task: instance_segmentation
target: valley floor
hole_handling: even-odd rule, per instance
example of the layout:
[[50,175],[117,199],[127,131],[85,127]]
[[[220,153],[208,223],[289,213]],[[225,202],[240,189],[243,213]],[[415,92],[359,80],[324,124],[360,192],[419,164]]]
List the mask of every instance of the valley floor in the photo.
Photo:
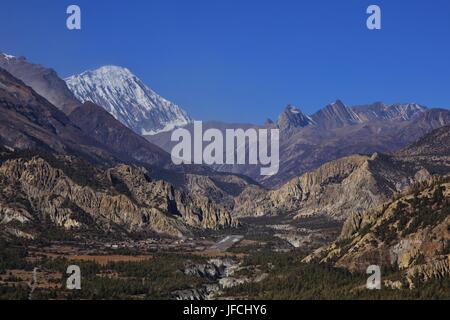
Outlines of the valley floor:
[[[282,217],[244,219],[241,227],[230,235],[225,230],[200,234],[188,239],[152,239],[119,241],[110,243],[91,241],[81,244],[69,241],[57,241],[46,243],[30,243],[0,244],[0,299],[419,299],[423,298],[450,299],[450,279],[446,278],[430,282],[413,290],[384,288],[376,291],[366,290],[367,274],[353,273],[324,264],[302,263],[304,257],[318,247],[334,240],[342,225],[324,216],[292,221]],[[67,277],[66,270],[69,265],[78,265],[81,270],[81,290],[66,290]],[[385,268],[382,276],[394,280],[398,275],[398,271]],[[229,241],[231,246],[219,246]]]

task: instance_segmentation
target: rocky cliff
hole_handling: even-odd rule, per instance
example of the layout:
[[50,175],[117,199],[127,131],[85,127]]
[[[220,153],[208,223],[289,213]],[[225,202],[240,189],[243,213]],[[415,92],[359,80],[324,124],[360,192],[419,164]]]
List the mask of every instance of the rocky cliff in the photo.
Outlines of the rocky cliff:
[[97,229],[102,232],[112,232],[127,233],[148,231],[176,236],[182,236],[189,233],[188,227],[194,227],[212,229],[235,226],[237,222],[232,218],[228,210],[220,204],[197,194],[190,194],[183,189],[176,188],[166,182],[152,180],[146,173],[145,169],[122,165],[107,169],[93,168],[77,159],[69,156],[45,159],[39,156],[29,157],[18,156],[8,153],[3,153],[0,169],[0,223],[3,229],[16,234],[20,232],[29,237],[35,237],[35,226],[48,223],[71,230]]
[[235,212],[240,215],[266,215],[289,214],[296,217],[302,217],[320,214],[325,214],[342,220],[354,212],[363,212],[387,200],[395,193],[412,183],[428,177],[429,173],[422,167],[416,167],[411,163],[406,164],[392,156],[375,154],[371,156],[355,155],[330,162],[313,171],[292,180],[278,189],[265,192],[249,188],[238,197]]
[[450,186],[449,179],[436,177],[415,185],[405,192],[392,200],[374,209],[361,213],[354,213],[346,220],[340,237],[336,242],[329,246],[318,250],[306,258],[305,262],[316,260],[322,262],[327,262],[350,270],[365,271],[369,265],[374,264],[400,270],[404,285],[412,288],[419,282],[450,275]]

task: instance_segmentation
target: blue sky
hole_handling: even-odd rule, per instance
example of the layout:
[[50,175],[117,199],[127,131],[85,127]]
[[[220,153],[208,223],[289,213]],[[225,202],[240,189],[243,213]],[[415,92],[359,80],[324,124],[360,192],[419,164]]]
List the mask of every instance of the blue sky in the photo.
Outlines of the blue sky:
[[[316,0],[312,1],[286,0],[225,0],[132,0],[126,1],[94,0],[74,0],[2,1],[0,13],[0,51],[25,56],[31,61],[51,66],[63,77],[108,64],[126,66],[157,92],[182,106],[196,119],[260,123],[269,117],[274,119],[289,102],[296,105],[309,114],[338,98],[351,105],[380,101],[391,102],[416,102],[432,107],[450,107],[450,0],[371,0]],[[66,9],[69,4],[78,4],[82,11],[82,31],[70,31],[65,28]],[[382,31],[369,31],[366,27],[366,8],[371,4],[378,4],[382,10]]]

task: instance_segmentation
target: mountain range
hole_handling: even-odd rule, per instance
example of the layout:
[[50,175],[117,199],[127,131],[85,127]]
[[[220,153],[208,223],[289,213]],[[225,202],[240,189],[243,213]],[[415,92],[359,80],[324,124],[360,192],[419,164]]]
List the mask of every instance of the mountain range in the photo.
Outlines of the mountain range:
[[[18,234],[33,238],[38,234],[44,221],[66,229],[97,230],[101,233],[115,230],[122,234],[129,232],[154,232],[177,236],[182,236],[190,233],[189,228],[214,229],[236,225],[236,221],[230,216],[230,190],[243,188],[250,183],[247,179],[214,172],[207,168],[197,167],[173,167],[168,154],[119,122],[103,108],[90,102],[82,103],[68,116],[31,88],[5,70],[0,69],[0,106],[1,110],[0,125],[2,198],[0,202],[0,214],[3,233]],[[47,82],[46,71],[33,78],[34,83]],[[54,87],[43,94],[53,96],[60,88]],[[30,69],[34,71],[34,65],[30,64]]]
[[[261,176],[259,166],[255,165],[220,165],[213,167],[220,171],[246,175],[268,188],[278,188],[293,178],[315,169],[330,161],[355,154],[391,153],[400,150],[435,129],[450,124],[450,111],[446,109],[428,109],[421,105],[409,103],[405,104],[386,105],[382,103],[376,103],[364,106],[347,107],[343,102],[338,100],[310,116],[305,115],[299,108],[289,105],[280,115],[276,123],[272,121],[267,122],[264,126],[248,124],[230,124],[218,122],[209,122],[204,124],[204,128],[215,128],[223,131],[227,128],[241,128],[245,130],[249,128],[280,128],[280,138],[280,169],[277,175],[267,177]],[[170,132],[145,137],[149,140],[169,152],[175,144],[170,141]],[[194,126],[188,125],[187,129],[192,131]]]
[[[447,171],[446,164],[416,157],[409,148],[398,151],[435,129],[450,124],[450,111],[443,109],[431,109],[415,104],[402,104],[386,105],[381,102],[363,106],[347,107],[342,101],[336,101],[310,116],[303,114],[300,109],[290,105],[282,112],[277,122],[265,124],[281,129],[281,147],[282,161],[279,174],[266,180],[261,179],[256,173],[257,166],[223,166],[210,168],[202,166],[173,166],[166,150],[170,149],[170,130],[145,138],[117,119],[110,107],[119,105],[126,110],[139,103],[138,97],[154,94],[125,68],[105,67],[62,81],[55,72],[41,66],[29,63],[23,58],[2,55],[2,64],[16,75],[1,71],[1,102],[4,109],[1,130],[1,141],[7,153],[19,150],[44,150],[59,157],[66,156],[90,162],[95,167],[114,168],[123,164],[143,167],[150,178],[167,183],[186,195],[170,205],[166,204],[166,214],[180,212],[177,202],[191,201],[198,204],[201,197],[210,206],[195,213],[196,208],[189,213],[199,217],[223,211],[209,227],[229,225],[232,217],[288,214],[296,218],[324,214],[343,221],[352,213],[364,211],[387,200],[408,185]],[[94,96],[110,106],[104,107],[90,101],[80,102],[76,93],[85,92],[86,87],[100,93]],[[219,122],[209,122],[204,126],[223,130],[230,128],[264,128],[251,124],[227,124]],[[193,130],[187,116],[185,128]],[[33,86],[40,89],[41,95],[34,91]],[[148,111],[154,107],[139,106]],[[58,101],[55,107],[49,100]],[[168,200],[175,197],[167,194]],[[446,148],[441,153],[448,154]],[[349,194],[345,199],[341,194]],[[218,218],[225,215],[229,218]]]
[[[264,125],[223,123],[219,121],[204,123],[204,128],[215,128],[223,131],[228,128],[254,128],[275,127],[281,129],[280,146],[281,160],[279,173],[275,176],[261,177],[259,166],[249,165],[223,165],[213,166],[214,170],[247,176],[269,188],[279,187],[293,178],[315,169],[330,161],[355,154],[389,153],[397,151],[437,128],[450,124],[450,111],[446,109],[428,109],[421,105],[413,103],[387,105],[380,102],[366,105],[347,107],[342,101],[338,100],[311,115],[306,115],[297,107],[290,105],[282,112],[275,123],[271,121]],[[4,68],[33,88],[39,94],[70,116],[77,125],[87,130],[89,134],[97,133],[95,138],[111,148],[122,149],[121,153],[133,154],[132,158],[140,161],[152,158],[153,150],[170,165],[167,154],[161,152],[156,146],[170,153],[174,145],[170,140],[171,130],[181,125],[192,131],[191,120],[187,113],[174,104],[156,94],[126,68],[111,66],[106,66],[68,78],[64,83],[53,70],[27,62],[25,58],[17,58],[3,53],[0,57],[0,67]],[[84,111],[92,116],[93,105],[100,106],[122,124],[120,128],[133,130],[137,135],[123,135],[130,130],[107,130],[109,125],[103,127],[102,134],[98,134],[101,126],[95,127],[101,121],[91,121],[83,116]],[[94,104],[84,106],[85,110],[72,113],[83,102],[90,102]],[[110,118],[98,108],[98,116],[105,121]],[[143,136],[155,146],[143,142],[138,136]],[[143,152],[147,147],[150,152]]]
[[[103,242],[139,238],[185,239],[209,232],[248,230],[265,219],[280,218],[286,225],[271,225],[278,231],[286,227],[290,233],[297,222],[315,219],[343,227],[339,237],[329,240],[329,234],[313,234],[303,228],[291,241],[289,232],[279,237],[293,244],[316,239],[321,247],[305,256],[303,263],[323,263],[363,273],[368,263],[387,265],[401,272],[386,280],[383,285],[394,288],[413,288],[422,282],[450,275],[449,243],[450,159],[450,110],[430,109],[414,103],[386,105],[379,102],[367,105],[349,107],[339,100],[310,115],[306,115],[297,107],[290,105],[282,112],[276,122],[269,120],[263,125],[204,122],[204,128],[229,129],[280,128],[280,173],[267,179],[260,178],[258,166],[230,166],[172,165],[170,133],[177,125],[193,131],[191,120],[183,110],[156,94],[125,68],[105,67],[63,80],[52,70],[9,55],[0,54],[0,239],[36,241],[68,238]],[[297,241],[305,231],[308,235]]]

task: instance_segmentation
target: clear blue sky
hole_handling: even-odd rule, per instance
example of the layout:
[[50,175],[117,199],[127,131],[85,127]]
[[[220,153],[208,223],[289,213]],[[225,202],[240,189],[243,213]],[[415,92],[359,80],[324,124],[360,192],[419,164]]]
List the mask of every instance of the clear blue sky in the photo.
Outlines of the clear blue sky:
[[[2,0],[0,12],[0,50],[12,54],[25,56],[31,61],[51,66],[63,77],[108,64],[127,66],[147,84],[162,95],[179,104],[197,119],[261,123],[268,117],[275,118],[288,103],[296,104],[306,113],[310,113],[339,98],[349,105],[378,101],[393,102],[417,102],[432,107],[450,107],[450,0],[337,0],[333,1],[319,0],[302,1],[298,0],[131,0],[127,1],[97,0],[66,0],[12,1]],[[82,10],[82,31],[68,31],[65,26],[66,9],[69,4],[78,4]],[[366,8],[371,4],[378,4],[382,10],[382,31],[369,31],[366,27]]]

